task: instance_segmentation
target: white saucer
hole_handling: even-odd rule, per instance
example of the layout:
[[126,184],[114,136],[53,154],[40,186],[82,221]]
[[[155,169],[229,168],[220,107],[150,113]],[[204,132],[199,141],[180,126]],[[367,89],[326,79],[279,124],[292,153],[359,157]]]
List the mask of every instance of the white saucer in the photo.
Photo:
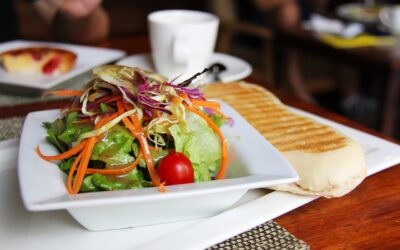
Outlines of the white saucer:
[[[209,66],[215,63],[220,63],[224,65],[227,69],[220,73],[219,77],[222,82],[227,82],[240,80],[245,78],[251,74],[252,68],[250,64],[243,60],[239,58],[229,55],[221,53],[214,53],[210,59],[208,66]],[[131,55],[118,61],[116,64],[133,67],[134,66],[142,68],[151,71],[156,71],[152,61],[151,56],[148,52],[143,54],[139,54]],[[207,83],[215,81],[211,76],[205,79]]]

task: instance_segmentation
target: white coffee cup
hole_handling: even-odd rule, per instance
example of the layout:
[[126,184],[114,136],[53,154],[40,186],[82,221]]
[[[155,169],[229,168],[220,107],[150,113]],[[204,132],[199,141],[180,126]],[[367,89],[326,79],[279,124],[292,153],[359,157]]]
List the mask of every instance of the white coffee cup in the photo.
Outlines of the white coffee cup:
[[182,80],[202,71],[207,65],[214,50],[216,41],[219,21],[217,16],[204,12],[189,10],[162,10],[149,14],[148,19],[151,47],[151,52],[154,65],[158,73],[165,76],[170,80],[177,77]]
[[400,6],[393,6],[391,7],[387,7],[382,9],[379,14],[379,18],[382,23],[387,27],[392,34],[396,35],[400,35]]

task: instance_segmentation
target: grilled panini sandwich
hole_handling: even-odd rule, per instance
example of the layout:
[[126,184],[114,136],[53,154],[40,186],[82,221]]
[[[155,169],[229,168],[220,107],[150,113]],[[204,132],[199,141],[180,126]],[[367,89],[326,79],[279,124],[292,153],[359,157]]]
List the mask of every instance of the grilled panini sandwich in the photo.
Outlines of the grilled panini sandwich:
[[361,146],[355,141],[332,128],[290,111],[277,97],[263,88],[253,84],[242,82],[236,82],[227,84],[218,83],[206,85],[203,90],[207,98],[215,98],[223,101],[230,105],[261,133],[266,139],[278,149],[297,171],[300,179],[295,183],[275,186],[271,189],[307,195],[318,195],[328,197],[339,197],[353,190],[366,176],[366,170],[364,156]]

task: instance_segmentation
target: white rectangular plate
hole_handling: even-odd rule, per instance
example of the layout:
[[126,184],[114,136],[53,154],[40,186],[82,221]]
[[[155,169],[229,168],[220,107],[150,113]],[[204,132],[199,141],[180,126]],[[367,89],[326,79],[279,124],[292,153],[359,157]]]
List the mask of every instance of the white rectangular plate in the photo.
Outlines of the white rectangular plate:
[[11,87],[24,90],[25,89],[34,90],[39,93],[40,92],[54,87],[64,82],[69,79],[86,72],[99,65],[115,61],[121,58],[125,55],[124,51],[119,50],[102,48],[68,44],[45,42],[38,42],[30,41],[16,40],[14,41],[0,43],[0,53],[12,49],[34,46],[42,46],[58,48],[69,50],[73,52],[77,55],[76,65],[71,71],[65,74],[56,76],[39,76],[25,75],[11,74],[7,73],[3,67],[0,67],[0,83],[1,87]]
[[[278,192],[271,192],[261,189],[248,191],[235,208],[209,219],[164,224],[128,229],[99,232],[94,233],[87,231],[81,227],[64,211],[52,211],[41,213],[33,213],[25,210],[20,197],[17,176],[16,163],[18,148],[18,140],[0,142],[0,222],[0,240],[4,249],[69,249],[73,248],[84,249],[118,249],[151,248],[151,244],[155,242],[176,249],[184,249],[187,245],[192,249],[202,249],[240,233],[312,201],[317,198]],[[300,113],[310,116],[319,121],[332,126],[355,139],[363,146],[369,175],[373,174],[400,163],[400,146],[391,143],[376,137],[319,117],[301,111],[295,110]],[[192,233],[192,237],[184,238],[186,230]]]
[[[58,118],[60,114],[58,110],[34,112],[29,114],[25,120],[22,132],[18,162],[18,175],[23,200],[28,210],[37,211],[60,209],[67,209],[82,225],[92,230],[99,230],[120,228],[160,223],[204,217],[209,217],[229,208],[248,190],[284,183],[290,183],[296,181],[298,177],[295,171],[281,154],[233,109],[225,103],[221,103],[223,113],[232,118],[235,122],[234,126],[223,125],[220,130],[229,141],[228,170],[224,179],[200,183],[168,186],[168,192],[162,193],[155,187],[141,189],[87,193],[75,195],[68,195],[66,188],[66,176],[60,171],[55,163],[43,160],[36,153],[35,148],[39,144],[46,155],[57,155],[55,148],[46,142],[46,130],[43,126],[43,122],[51,122]],[[91,213],[95,205],[97,213]],[[268,162],[267,166],[259,163]],[[158,212],[145,213],[150,210]],[[102,219],[97,218],[104,215]],[[160,210],[156,208],[164,207]]]

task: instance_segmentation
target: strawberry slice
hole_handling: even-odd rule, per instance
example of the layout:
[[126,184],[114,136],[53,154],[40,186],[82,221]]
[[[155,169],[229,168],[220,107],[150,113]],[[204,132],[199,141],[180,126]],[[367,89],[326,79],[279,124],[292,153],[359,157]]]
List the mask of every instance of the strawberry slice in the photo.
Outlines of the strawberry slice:
[[60,63],[60,57],[57,56],[50,59],[42,68],[42,72],[45,74],[52,74],[58,67]]

